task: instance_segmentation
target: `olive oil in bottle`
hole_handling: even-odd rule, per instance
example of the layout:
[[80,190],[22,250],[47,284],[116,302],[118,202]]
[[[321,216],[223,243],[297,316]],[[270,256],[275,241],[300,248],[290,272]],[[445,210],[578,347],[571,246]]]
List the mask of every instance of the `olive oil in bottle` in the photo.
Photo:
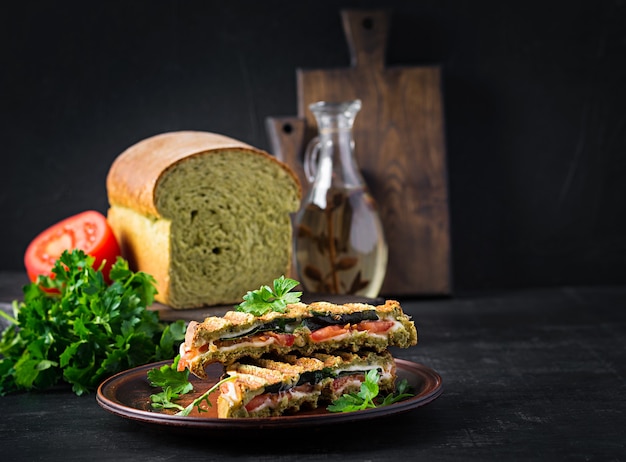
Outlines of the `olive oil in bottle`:
[[387,260],[387,247],[383,236],[382,227],[373,199],[363,186],[352,188],[337,188],[331,186],[326,195],[326,204],[324,208],[313,202],[307,203],[296,216],[295,249],[299,278],[306,291],[320,293],[360,295],[373,298],[377,296],[385,276]]

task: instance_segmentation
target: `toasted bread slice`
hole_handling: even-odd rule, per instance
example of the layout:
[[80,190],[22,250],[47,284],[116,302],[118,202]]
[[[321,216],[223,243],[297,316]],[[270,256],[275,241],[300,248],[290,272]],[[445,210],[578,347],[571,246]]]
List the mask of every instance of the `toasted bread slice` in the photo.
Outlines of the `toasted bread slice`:
[[269,358],[247,359],[233,364],[226,368],[226,375],[235,376],[234,380],[222,384],[217,402],[218,406],[218,418],[241,418],[278,416],[304,409],[312,409],[324,404],[329,404],[345,393],[357,392],[365,378],[366,373],[373,369],[378,370],[379,388],[383,393],[394,390],[396,375],[395,361],[388,351],[378,353],[369,351],[358,354],[346,352],[331,355],[320,353],[306,358],[291,354],[281,358]]
[[258,358],[267,353],[283,355],[291,353],[310,355],[316,352],[332,352],[336,350],[358,351],[363,348],[381,352],[392,346],[406,348],[416,344],[419,338],[414,323],[403,311],[398,301],[388,300],[385,304],[377,306],[359,303],[340,305],[324,302],[318,302],[308,305],[301,303],[288,305],[284,312],[271,312],[259,317],[246,313],[229,311],[222,317],[208,317],[202,323],[192,322],[188,325],[185,341],[180,347],[179,369],[187,368],[198,377],[206,377],[205,369],[208,364],[218,362],[228,365],[244,357]]

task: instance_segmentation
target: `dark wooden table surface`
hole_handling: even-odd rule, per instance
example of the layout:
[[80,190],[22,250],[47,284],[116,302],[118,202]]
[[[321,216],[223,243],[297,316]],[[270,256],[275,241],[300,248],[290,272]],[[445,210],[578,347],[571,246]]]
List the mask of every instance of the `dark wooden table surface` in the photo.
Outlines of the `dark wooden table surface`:
[[[258,460],[262,461],[301,460],[343,460],[348,461],[414,460],[443,461],[492,460],[626,460],[626,286],[591,288],[561,288],[463,295],[440,300],[402,300],[404,309],[413,317],[420,332],[420,344],[412,349],[393,352],[398,357],[425,364],[442,374],[445,392],[434,402],[399,416],[346,425],[273,432],[187,433],[150,427],[109,414],[97,405],[94,395],[77,397],[67,390],[0,396],[0,460],[127,461]],[[22,274],[0,273],[0,305],[7,310],[9,301],[21,297]]]

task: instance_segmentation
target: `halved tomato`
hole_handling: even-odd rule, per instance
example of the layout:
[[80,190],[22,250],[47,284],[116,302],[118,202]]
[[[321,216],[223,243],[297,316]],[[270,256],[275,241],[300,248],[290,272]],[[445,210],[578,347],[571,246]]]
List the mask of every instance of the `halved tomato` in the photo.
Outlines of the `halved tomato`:
[[55,262],[65,250],[79,249],[94,257],[94,266],[97,270],[106,259],[103,274],[109,282],[109,272],[111,267],[121,253],[119,245],[104,215],[96,211],[86,211],[65,219],[41,232],[28,246],[24,258],[24,262],[27,273],[31,281],[36,282],[38,275],[50,275]]

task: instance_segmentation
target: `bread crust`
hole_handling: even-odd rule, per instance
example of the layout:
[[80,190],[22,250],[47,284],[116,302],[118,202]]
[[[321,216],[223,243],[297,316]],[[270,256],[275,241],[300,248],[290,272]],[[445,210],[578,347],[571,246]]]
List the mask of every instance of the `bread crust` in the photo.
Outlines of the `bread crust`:
[[169,274],[170,258],[170,221],[163,219],[153,220],[127,207],[114,205],[108,209],[107,220],[113,229],[121,249],[122,254],[132,269],[144,271],[154,277],[158,285],[158,292],[155,296],[156,300],[163,303],[169,303],[170,278]]
[[302,193],[300,182],[292,170],[273,156],[266,152],[242,142],[223,135],[200,131],[177,131],[159,134],[142,140],[122,152],[114,161],[107,175],[106,184],[109,201],[111,205],[118,205],[130,208],[146,216],[161,217],[155,203],[155,193],[157,184],[166,171],[171,168],[177,163],[189,157],[208,153],[234,149],[244,150],[268,158],[286,171],[294,180]]

